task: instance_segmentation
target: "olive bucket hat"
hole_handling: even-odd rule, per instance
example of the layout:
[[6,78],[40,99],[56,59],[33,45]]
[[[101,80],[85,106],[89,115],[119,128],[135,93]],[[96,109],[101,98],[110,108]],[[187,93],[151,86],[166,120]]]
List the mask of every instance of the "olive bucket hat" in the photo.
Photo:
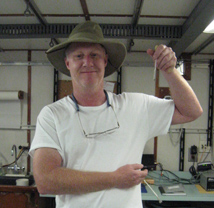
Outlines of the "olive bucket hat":
[[64,74],[70,76],[70,73],[65,64],[64,57],[65,59],[65,50],[71,42],[72,43],[76,42],[96,43],[101,44],[105,48],[108,55],[108,62],[105,71],[105,77],[110,75],[114,72],[117,71],[122,64],[126,56],[126,49],[123,43],[119,42],[120,41],[106,40],[104,39],[101,27],[96,23],[91,21],[87,21],[85,22],[80,24],[75,27],[66,41],[59,44],[51,48],[47,51],[46,50],[47,57],[53,66],[58,70]]

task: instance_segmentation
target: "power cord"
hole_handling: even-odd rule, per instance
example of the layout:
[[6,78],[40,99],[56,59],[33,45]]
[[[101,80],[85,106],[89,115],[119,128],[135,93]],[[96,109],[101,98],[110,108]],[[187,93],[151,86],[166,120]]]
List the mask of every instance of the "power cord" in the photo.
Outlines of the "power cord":
[[194,178],[197,174],[196,170],[194,166],[194,163],[189,169],[189,171]]
[[[157,178],[158,182],[160,179],[160,175],[162,178],[161,180],[164,180],[169,182],[170,183],[177,184],[179,183],[187,185],[189,184],[189,185],[198,183],[199,181],[198,179],[199,175],[196,175],[196,176],[189,179],[179,177],[179,176],[172,172],[168,170],[162,169],[163,170],[159,173],[153,172],[154,171],[149,171],[149,174],[147,174],[153,178]],[[151,174],[152,172],[158,175],[159,177],[155,177],[155,176]],[[158,185],[158,186],[161,184],[155,184],[153,185]],[[171,178],[170,176],[171,174]]]

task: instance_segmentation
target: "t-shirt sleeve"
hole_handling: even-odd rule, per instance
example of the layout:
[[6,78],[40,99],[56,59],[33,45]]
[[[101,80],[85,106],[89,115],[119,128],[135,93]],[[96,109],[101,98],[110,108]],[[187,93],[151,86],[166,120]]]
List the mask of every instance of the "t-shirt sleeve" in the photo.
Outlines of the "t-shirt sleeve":
[[149,96],[147,110],[148,108],[149,124],[149,138],[150,138],[161,135],[167,134],[168,131],[171,124],[175,106],[174,103],[174,101],[172,100],[161,99],[153,96]]
[[56,129],[54,116],[52,111],[51,110],[48,106],[45,106],[41,111],[37,119],[36,128],[35,134],[32,142],[31,147],[29,151],[29,155],[33,157],[34,155],[35,150],[39,148],[45,148],[43,147],[52,148],[58,150],[59,154],[64,158],[63,156],[63,152],[61,148]]

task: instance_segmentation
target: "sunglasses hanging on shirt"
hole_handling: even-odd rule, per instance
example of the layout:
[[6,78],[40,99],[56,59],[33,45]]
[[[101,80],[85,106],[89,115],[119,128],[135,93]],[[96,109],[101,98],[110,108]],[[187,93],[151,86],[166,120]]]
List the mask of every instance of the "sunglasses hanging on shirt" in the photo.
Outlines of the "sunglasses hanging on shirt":
[[120,128],[120,125],[118,119],[114,110],[113,106],[110,104],[108,95],[106,91],[104,89],[104,92],[106,96],[107,103],[107,107],[111,107],[112,111],[113,110],[116,120],[117,126],[113,128],[109,129],[108,129],[104,131],[93,133],[86,133],[86,132],[83,127],[80,116],[80,109],[77,101],[72,92],[71,97],[73,101],[75,104],[78,115],[79,122],[82,129],[83,133],[86,138],[93,138],[97,136],[103,135],[104,134],[108,134],[114,132],[115,130]]

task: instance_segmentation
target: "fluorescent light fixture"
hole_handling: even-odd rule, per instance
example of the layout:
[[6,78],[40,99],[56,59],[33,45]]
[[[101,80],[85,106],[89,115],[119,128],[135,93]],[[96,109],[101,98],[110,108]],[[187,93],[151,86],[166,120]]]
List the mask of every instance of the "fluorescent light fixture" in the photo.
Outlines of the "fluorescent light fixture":
[[206,28],[203,32],[206,33],[214,33],[214,19]]

